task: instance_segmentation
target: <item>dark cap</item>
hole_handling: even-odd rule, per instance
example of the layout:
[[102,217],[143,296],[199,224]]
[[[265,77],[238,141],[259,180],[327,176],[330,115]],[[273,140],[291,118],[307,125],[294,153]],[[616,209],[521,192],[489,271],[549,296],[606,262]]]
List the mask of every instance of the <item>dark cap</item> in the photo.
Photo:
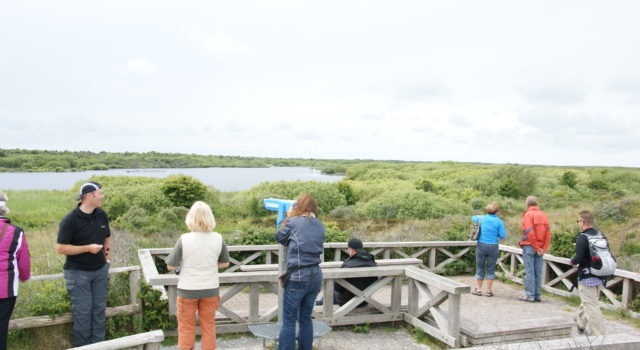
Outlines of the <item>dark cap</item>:
[[354,249],[355,251],[363,253],[367,253],[366,252],[363,247],[363,244],[361,240],[356,238],[353,238],[349,240],[348,244],[348,248]]
[[93,181],[85,183],[80,187],[80,192],[78,196],[77,195],[76,200],[81,200],[84,196],[84,195],[92,192],[102,188],[102,184],[101,186],[98,182],[94,182]]

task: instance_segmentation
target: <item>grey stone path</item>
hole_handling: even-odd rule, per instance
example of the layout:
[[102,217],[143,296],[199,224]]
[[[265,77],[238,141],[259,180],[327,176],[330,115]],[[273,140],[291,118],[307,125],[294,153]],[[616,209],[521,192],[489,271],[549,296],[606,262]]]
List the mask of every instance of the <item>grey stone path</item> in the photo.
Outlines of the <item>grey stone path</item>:
[[[511,322],[544,317],[560,317],[571,320],[577,311],[577,307],[568,306],[563,300],[551,296],[543,295],[541,303],[528,303],[516,300],[522,293],[522,286],[507,284],[496,281],[493,286],[495,297],[476,296],[469,294],[462,296],[462,318],[478,323],[487,324],[498,326],[507,325]],[[385,331],[382,327],[373,326],[369,333],[354,333],[348,328],[340,328],[329,333],[323,340],[323,349],[328,350],[407,350],[430,349],[427,346],[415,343],[411,334],[401,330],[390,332]],[[262,349],[262,340],[246,335],[233,339],[220,339],[218,343],[218,350],[257,350]],[[629,322],[608,318],[606,323],[608,334],[624,333],[640,337],[640,329],[635,327]],[[248,295],[239,295],[224,304],[232,308],[247,305]],[[265,295],[260,298],[261,308],[267,309],[277,302],[275,295]],[[453,279],[475,287],[475,280],[473,276],[458,276]],[[388,296],[383,295],[390,293],[390,288],[378,292],[373,296],[380,300],[389,300]],[[403,286],[403,303],[406,303],[406,286]],[[167,350],[175,350],[178,346],[168,346],[161,348]],[[573,337],[579,337],[575,329]]]

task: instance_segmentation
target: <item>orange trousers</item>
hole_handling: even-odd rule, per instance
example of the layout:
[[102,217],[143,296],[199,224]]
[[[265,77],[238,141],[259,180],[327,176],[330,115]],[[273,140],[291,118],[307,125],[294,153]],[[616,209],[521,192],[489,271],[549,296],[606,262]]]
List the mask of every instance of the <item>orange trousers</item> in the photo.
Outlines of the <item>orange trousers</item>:
[[201,348],[204,350],[212,350],[216,349],[215,313],[220,304],[220,297],[216,296],[207,298],[195,299],[188,299],[178,296],[177,301],[178,340],[178,349],[195,349],[196,323],[196,311],[200,320],[201,334]]

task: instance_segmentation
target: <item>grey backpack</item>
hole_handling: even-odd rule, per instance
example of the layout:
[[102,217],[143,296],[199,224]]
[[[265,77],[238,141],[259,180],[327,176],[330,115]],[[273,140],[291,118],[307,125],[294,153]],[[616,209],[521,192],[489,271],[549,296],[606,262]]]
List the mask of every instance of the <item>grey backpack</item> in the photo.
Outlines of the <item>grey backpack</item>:
[[617,267],[617,264],[610,250],[607,240],[602,233],[598,231],[597,235],[585,235],[588,240],[591,259],[588,270],[590,274],[600,277],[607,277],[613,275]]
[[472,222],[472,229],[469,236],[469,239],[473,241],[477,241],[479,238],[481,231],[481,226],[484,216],[480,217],[479,222]]

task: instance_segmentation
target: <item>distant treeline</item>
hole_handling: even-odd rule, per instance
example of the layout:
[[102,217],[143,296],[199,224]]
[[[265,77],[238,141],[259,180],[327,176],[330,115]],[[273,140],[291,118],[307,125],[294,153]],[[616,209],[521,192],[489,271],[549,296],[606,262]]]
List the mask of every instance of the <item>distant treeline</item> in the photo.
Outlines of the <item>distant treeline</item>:
[[321,159],[281,158],[269,158],[190,154],[147,152],[143,153],[126,152],[122,153],[105,152],[71,151],[28,150],[16,149],[0,149],[0,172],[14,172],[18,171],[35,172],[56,172],[119,169],[158,168],[193,168],[216,167],[244,167],[249,168],[306,166],[321,169],[325,174],[344,173],[349,166],[365,161],[358,160]]

